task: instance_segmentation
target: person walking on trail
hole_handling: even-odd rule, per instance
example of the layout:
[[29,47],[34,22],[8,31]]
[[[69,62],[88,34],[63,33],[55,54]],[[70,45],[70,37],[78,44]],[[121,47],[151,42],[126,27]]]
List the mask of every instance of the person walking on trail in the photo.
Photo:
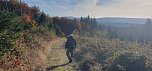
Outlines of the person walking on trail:
[[69,61],[69,63],[71,63],[73,58],[73,52],[76,47],[76,40],[74,39],[72,33],[71,35],[67,37],[67,40],[65,45],[66,53],[67,57]]

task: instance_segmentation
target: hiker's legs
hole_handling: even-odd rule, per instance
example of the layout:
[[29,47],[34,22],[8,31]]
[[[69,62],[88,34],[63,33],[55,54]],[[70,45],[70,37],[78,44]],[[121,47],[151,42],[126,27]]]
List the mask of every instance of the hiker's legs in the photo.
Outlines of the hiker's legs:
[[73,60],[73,49],[70,49],[71,60],[72,58]]
[[67,49],[66,54],[69,61],[70,63],[72,60],[72,59],[70,55],[70,49]]

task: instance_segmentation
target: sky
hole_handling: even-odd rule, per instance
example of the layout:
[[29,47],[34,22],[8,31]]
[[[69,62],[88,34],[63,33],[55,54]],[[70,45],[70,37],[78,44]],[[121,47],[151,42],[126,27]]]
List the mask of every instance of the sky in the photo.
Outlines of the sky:
[[124,17],[128,17],[145,18],[151,18],[152,16],[152,0],[22,0],[22,2],[24,2],[31,6],[37,6],[43,11],[51,16],[75,16],[77,17],[82,16],[87,16],[89,15],[93,17]]

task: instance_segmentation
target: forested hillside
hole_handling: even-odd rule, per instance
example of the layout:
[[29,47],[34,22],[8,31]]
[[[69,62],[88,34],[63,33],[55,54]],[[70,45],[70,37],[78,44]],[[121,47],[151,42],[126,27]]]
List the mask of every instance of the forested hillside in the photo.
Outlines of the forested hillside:
[[149,43],[151,44],[152,38],[151,39],[152,33],[151,34],[152,27],[152,23],[150,18],[148,18],[145,22],[144,24],[128,24],[122,25],[122,26],[116,23],[118,25],[112,25],[108,24],[110,25],[105,24],[101,24],[103,28],[104,25],[104,27],[107,31],[109,34],[108,36],[111,38],[117,38],[121,40],[128,41],[134,41],[144,43],[144,44]]
[[[5,71],[11,70],[14,71],[32,71],[36,69],[40,66],[41,67],[43,67],[47,58],[46,54],[49,53],[50,46],[49,46],[51,41],[52,42],[59,37],[63,37],[67,35],[73,31],[73,30],[81,28],[80,27],[80,21],[75,19],[73,20],[68,19],[63,17],[51,17],[47,15],[37,7],[36,6],[32,7],[29,7],[28,4],[24,3],[21,3],[17,0],[8,0],[10,1],[5,0],[1,0],[0,3],[0,48],[0,68],[4,70]],[[67,27],[71,27],[71,29],[67,29]]]

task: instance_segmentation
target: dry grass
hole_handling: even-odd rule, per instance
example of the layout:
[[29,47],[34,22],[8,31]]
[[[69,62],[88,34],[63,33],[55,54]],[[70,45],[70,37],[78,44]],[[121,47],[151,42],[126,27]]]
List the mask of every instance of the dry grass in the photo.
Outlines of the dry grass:
[[[75,60],[78,64],[79,67],[76,69],[79,69],[81,71],[127,71],[138,71],[138,69],[139,69],[143,71],[151,71],[152,67],[152,56],[151,54],[152,50],[149,44],[143,44],[135,42],[119,41],[121,40],[115,39],[108,39],[104,37],[95,37],[83,36],[79,36],[77,37],[78,47],[75,56]],[[134,64],[134,65],[132,64],[133,62]]]

